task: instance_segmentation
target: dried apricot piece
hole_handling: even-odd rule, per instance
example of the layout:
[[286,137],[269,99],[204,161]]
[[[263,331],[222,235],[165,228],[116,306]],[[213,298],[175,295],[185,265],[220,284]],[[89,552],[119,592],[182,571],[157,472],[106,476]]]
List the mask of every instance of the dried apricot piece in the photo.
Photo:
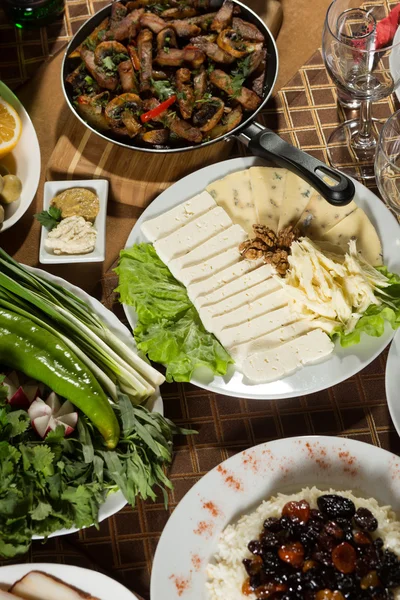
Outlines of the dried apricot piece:
[[280,547],[278,551],[278,555],[281,560],[289,564],[294,567],[302,567],[304,560],[304,549],[303,545],[299,542],[288,542]]
[[356,552],[353,546],[346,542],[344,542],[336,546],[332,551],[332,560],[335,567],[341,572],[345,574],[351,573],[355,570],[357,557]]
[[305,524],[309,521],[310,517],[310,507],[309,503],[305,500],[301,500],[299,501],[291,501],[285,504],[282,510],[282,515],[289,518],[296,523]]

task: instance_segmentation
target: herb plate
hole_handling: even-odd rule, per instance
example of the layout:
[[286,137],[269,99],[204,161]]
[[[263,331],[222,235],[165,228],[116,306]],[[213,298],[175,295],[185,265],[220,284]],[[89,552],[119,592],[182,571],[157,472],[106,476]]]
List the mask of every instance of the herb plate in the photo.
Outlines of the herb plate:
[[27,563],[4,566],[0,568],[0,589],[9,588],[20,579],[31,571],[38,570],[57,578],[69,585],[74,586],[85,593],[95,597],[99,600],[108,600],[114,597],[120,600],[133,600],[138,599],[138,597],[116,581],[105,575],[99,572],[71,565],[38,563]]
[[[80,288],[59,277],[57,277],[40,269],[28,267],[31,271],[40,276],[59,285],[72,292],[87,303],[107,325],[112,331],[118,337],[131,348],[136,349],[133,338],[127,327],[124,326],[116,316],[96,299],[85,292]],[[109,494],[106,501],[100,508],[98,521],[100,522],[110,517],[118,512],[127,504],[126,500],[121,491]],[[163,414],[163,402],[158,388],[149,402],[153,410]],[[53,533],[49,537],[55,537],[70,534],[79,531],[76,527],[69,529],[62,529]],[[39,536],[33,536],[33,539],[43,539]]]
[[[329,388],[353,376],[364,368],[376,358],[390,342],[395,333],[387,323],[384,334],[378,338],[362,335],[361,342],[357,345],[345,349],[337,342],[333,353],[323,362],[306,366],[289,376],[270,383],[256,384],[247,383],[242,373],[230,365],[226,376],[213,376],[208,369],[196,370],[191,380],[192,384],[212,392],[233,397],[261,400],[297,397]],[[185,177],[171,186],[157,197],[142,214],[132,230],[125,247],[129,248],[134,244],[147,241],[141,231],[142,223],[167,211],[204,190],[211,182],[224,177],[230,173],[246,169],[256,165],[267,166],[266,162],[253,157],[244,157],[217,163],[199,170]],[[356,191],[354,202],[364,210],[376,229],[382,243],[384,264],[393,272],[400,273],[400,228],[397,221],[384,204],[373,192],[354,180]],[[136,321],[136,313],[132,306],[123,305],[130,325],[134,328]]]

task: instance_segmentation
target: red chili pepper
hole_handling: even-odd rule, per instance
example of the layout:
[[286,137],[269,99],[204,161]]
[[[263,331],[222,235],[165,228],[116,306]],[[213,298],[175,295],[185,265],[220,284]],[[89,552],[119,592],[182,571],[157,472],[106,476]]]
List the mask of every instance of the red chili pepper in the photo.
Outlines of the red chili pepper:
[[153,109],[145,113],[140,116],[141,121],[144,123],[157,117],[176,101],[176,95],[171,95],[167,100],[163,102]]

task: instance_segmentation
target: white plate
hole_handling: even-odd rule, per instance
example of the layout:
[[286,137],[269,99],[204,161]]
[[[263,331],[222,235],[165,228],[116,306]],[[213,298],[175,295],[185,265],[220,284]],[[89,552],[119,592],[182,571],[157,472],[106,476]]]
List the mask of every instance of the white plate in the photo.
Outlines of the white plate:
[[[30,268],[30,270],[38,275],[42,276],[46,279],[61,286],[75,294],[89,305],[107,325],[113,333],[130,347],[135,349],[133,337],[129,331],[110,310],[105,307],[96,299],[88,294],[78,287],[61,278],[55,276],[40,269]],[[120,511],[127,503],[121,491],[109,495],[104,503],[100,508],[98,521],[100,522],[110,517]],[[158,388],[155,394],[151,400],[153,404],[153,410],[163,414],[163,402]],[[55,537],[70,534],[79,531],[76,527],[69,529],[62,529],[53,533],[49,537]],[[34,536],[33,539],[44,539],[39,536]]]
[[[361,344],[345,349],[337,343],[333,354],[325,361],[319,364],[309,365],[300,369],[289,377],[270,383],[250,385],[243,381],[243,375],[232,366],[225,377],[211,377],[209,372],[197,371],[191,381],[192,384],[219,394],[252,399],[275,399],[295,397],[323,390],[344,381],[364,368],[381,353],[393,337],[393,332],[388,325],[383,336],[376,338],[363,335]],[[248,168],[256,164],[263,165],[264,162],[253,157],[247,157],[221,162],[202,169],[180,180],[157,197],[143,213],[135,225],[126,243],[126,249],[136,243],[146,241],[140,230],[141,223],[160,214],[200,192],[211,182],[221,178],[232,172]],[[356,190],[355,203],[364,209],[376,228],[383,245],[384,262],[393,271],[400,272],[400,228],[395,218],[380,200],[369,190],[355,180]],[[136,315],[133,307],[123,306],[130,324],[134,327]]]
[[106,223],[108,192],[109,184],[107,180],[94,179],[92,180],[54,181],[47,181],[44,186],[44,193],[43,210],[48,210],[51,200],[58,194],[68,189],[79,187],[86,188],[93,192],[98,196],[100,204],[100,209],[95,221],[94,226],[97,231],[97,238],[95,248],[92,253],[72,255],[56,255],[46,250],[45,245],[48,235],[48,231],[45,227],[41,227],[40,251],[39,256],[40,263],[45,264],[87,263],[90,262],[103,262],[105,259],[106,237]]
[[400,380],[400,329],[396,334],[391,345],[387,361],[385,378],[386,396],[391,417],[397,432],[400,436],[400,404],[399,400]]
[[0,589],[6,590],[32,570],[39,570],[58,578],[68,584],[74,586],[88,594],[92,595],[100,600],[109,600],[113,598],[120,600],[136,600],[137,596],[119,583],[103,574],[95,571],[74,566],[59,564],[37,563],[25,563],[0,567]]
[[[400,28],[398,28],[395,35],[393,39],[392,45],[395,46],[389,55],[389,64],[390,72],[394,81],[399,81],[400,77],[400,46],[396,46],[400,41]],[[399,86],[395,90],[395,94],[400,102],[400,88]]]
[[[382,505],[391,505],[396,512],[400,511],[400,458],[380,448],[365,443],[343,438],[319,436],[291,438],[265,443],[235,455],[205,475],[186,495],[171,515],[158,544],[153,564],[151,583],[151,600],[177,600],[178,595],[184,600],[206,600],[206,566],[215,552],[219,536],[226,525],[237,520],[241,515],[250,513],[264,500],[278,492],[293,493],[306,486],[314,485],[322,489],[351,490],[357,495],[366,498],[373,497]],[[178,588],[183,594],[177,594]]]
[[22,183],[22,193],[19,199],[11,204],[5,207],[5,220],[0,227],[0,232],[7,230],[17,222],[24,214],[31,204],[35,196],[38,186],[41,168],[40,148],[34,127],[28,114],[18,99],[4,83],[0,81],[0,96],[15,108],[21,118],[22,124],[22,133],[19,141],[15,149],[3,158],[0,159],[0,164],[4,164],[12,174],[18,175]]

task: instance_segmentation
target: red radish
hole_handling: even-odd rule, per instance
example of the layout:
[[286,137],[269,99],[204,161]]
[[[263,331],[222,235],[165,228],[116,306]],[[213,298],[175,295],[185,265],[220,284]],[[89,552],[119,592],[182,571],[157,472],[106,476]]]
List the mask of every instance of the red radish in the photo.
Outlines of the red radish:
[[17,372],[13,371],[4,379],[4,385],[8,388],[7,397],[9,404],[15,408],[28,410],[30,405],[40,394],[40,387],[41,385],[34,381],[29,381],[21,385]]
[[68,400],[62,404],[56,394],[52,392],[45,402],[40,399],[35,400],[29,408],[28,413],[31,419],[32,425],[40,437],[45,438],[49,431],[54,430],[60,425],[64,427],[66,436],[70,435],[75,429],[78,419],[78,414],[75,410],[75,408]]

